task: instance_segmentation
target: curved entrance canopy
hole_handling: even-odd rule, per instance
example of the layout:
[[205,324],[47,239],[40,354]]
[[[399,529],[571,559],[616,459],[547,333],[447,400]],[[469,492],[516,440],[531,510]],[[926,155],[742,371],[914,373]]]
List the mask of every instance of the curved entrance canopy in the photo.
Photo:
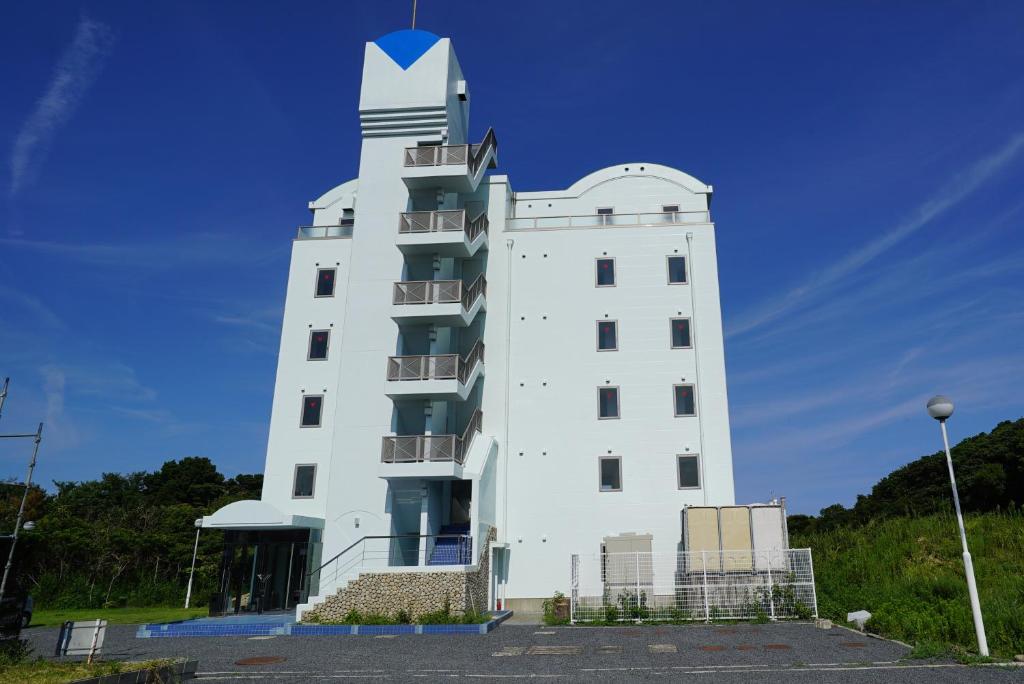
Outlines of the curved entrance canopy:
[[202,517],[202,527],[227,530],[284,529],[323,529],[324,519],[283,513],[275,507],[265,502],[256,500],[245,500],[229,504],[221,508],[211,515]]

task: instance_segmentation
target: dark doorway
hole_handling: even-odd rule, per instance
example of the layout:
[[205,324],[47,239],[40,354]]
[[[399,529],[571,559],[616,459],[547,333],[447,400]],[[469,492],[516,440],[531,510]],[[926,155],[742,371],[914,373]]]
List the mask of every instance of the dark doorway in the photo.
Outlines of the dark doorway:
[[470,522],[472,482],[468,480],[454,480],[451,484],[451,509],[450,520],[451,524],[465,524]]
[[226,531],[220,569],[220,584],[218,593],[211,599],[210,610],[211,614],[289,610],[308,599],[310,560],[319,550],[319,532],[306,529],[280,530]]

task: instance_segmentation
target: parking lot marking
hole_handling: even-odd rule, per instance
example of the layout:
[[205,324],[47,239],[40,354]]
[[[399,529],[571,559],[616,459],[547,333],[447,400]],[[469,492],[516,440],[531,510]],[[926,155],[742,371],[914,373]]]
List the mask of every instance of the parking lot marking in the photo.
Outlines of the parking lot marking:
[[501,651],[492,653],[492,656],[496,657],[509,656],[517,656],[522,655],[525,649],[524,647],[512,646],[504,646]]
[[613,645],[604,645],[597,647],[597,653],[602,654],[622,654],[622,647]]
[[554,631],[536,631],[532,634],[537,635],[553,635],[557,633]]
[[725,646],[719,645],[706,645],[700,647],[700,650],[707,652],[716,652],[725,650]]
[[786,644],[772,643],[774,644],[765,644],[764,647],[767,650],[791,650],[792,648],[790,645]]
[[678,650],[675,644],[650,644],[648,647],[648,652],[653,653],[677,653]]
[[580,646],[531,646],[527,651],[527,655],[580,655],[584,649]]

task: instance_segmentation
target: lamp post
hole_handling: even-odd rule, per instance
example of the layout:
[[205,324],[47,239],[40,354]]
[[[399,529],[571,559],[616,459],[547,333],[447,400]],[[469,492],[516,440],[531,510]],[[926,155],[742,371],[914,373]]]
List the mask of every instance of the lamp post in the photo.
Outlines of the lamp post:
[[197,554],[199,537],[202,526],[202,518],[194,520],[194,525],[196,528],[196,534],[192,562],[184,607],[189,609],[192,590],[194,572]]
[[944,446],[962,547],[963,551],[963,559],[975,629],[980,655],[988,656],[989,652],[977,590],[971,556],[968,549],[965,529],[955,479],[946,426],[946,420],[953,414],[954,408],[952,400],[942,395],[937,395],[929,400],[927,404],[927,410],[930,416],[939,421]]

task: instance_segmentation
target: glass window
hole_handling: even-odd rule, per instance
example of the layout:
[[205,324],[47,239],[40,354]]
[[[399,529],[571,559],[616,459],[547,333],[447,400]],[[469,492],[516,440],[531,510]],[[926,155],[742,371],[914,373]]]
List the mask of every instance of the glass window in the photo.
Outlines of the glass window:
[[598,387],[599,397],[599,418],[604,419],[619,418],[619,400],[617,387]]
[[598,258],[596,261],[596,287],[615,286],[615,262],[614,258]]
[[663,205],[662,210],[665,213],[672,213],[679,212],[679,205]]
[[310,333],[308,355],[308,360],[327,360],[330,332],[329,330],[312,330]]
[[674,385],[674,394],[675,416],[690,416],[695,415],[695,391],[693,385]]
[[618,457],[601,457],[599,460],[600,482],[600,491],[607,492],[622,491],[621,465],[621,459]]
[[617,321],[597,321],[597,350],[604,351],[617,350]]
[[293,488],[293,498],[311,498],[314,494],[314,487],[316,471],[316,464],[305,464],[303,465],[296,465],[295,470]]
[[335,289],[336,269],[332,268],[323,268],[317,270],[316,297],[329,297],[334,296]]
[[668,280],[669,284],[684,284],[687,282],[686,265],[684,256],[670,256],[667,258],[668,264]]
[[674,349],[691,347],[690,322],[689,318],[670,318],[671,334],[671,347]]
[[700,480],[699,455],[677,455],[678,489],[700,488]]
[[615,212],[613,207],[600,207],[596,209],[597,215],[611,215]]
[[319,427],[321,423],[322,402],[323,398],[321,395],[305,395],[302,400],[301,427]]

